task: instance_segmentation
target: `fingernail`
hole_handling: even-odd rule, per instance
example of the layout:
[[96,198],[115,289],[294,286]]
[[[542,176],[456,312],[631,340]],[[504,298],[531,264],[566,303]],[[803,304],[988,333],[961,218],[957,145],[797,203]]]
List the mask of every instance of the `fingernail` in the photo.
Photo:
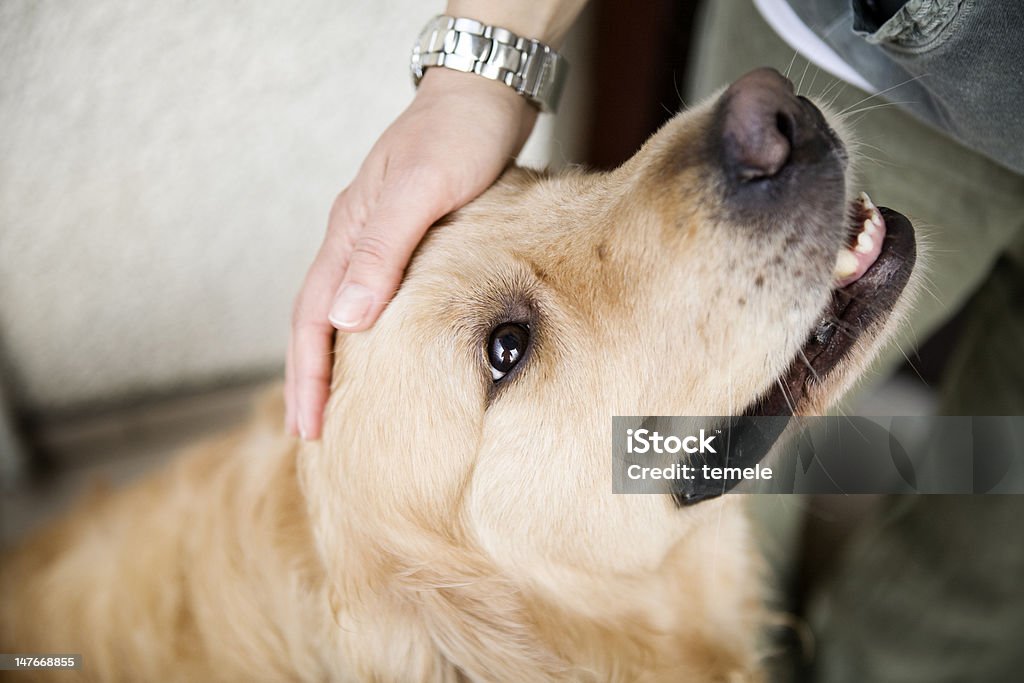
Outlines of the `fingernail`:
[[353,328],[363,322],[373,301],[373,295],[369,290],[361,285],[353,283],[344,286],[336,298],[328,316],[331,323],[338,327],[345,328]]
[[299,431],[300,436],[302,440],[306,441],[308,439],[301,410],[297,413],[297,420]]

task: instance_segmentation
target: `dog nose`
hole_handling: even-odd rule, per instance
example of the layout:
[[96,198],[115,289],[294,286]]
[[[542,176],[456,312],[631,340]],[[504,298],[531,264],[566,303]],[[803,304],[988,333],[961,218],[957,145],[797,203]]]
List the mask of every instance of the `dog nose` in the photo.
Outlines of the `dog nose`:
[[725,170],[733,180],[746,181],[770,178],[778,174],[791,160],[804,126],[808,125],[806,109],[811,103],[796,96],[791,82],[774,69],[762,68],[748,73],[732,84],[723,94],[718,114],[721,127],[721,148]]

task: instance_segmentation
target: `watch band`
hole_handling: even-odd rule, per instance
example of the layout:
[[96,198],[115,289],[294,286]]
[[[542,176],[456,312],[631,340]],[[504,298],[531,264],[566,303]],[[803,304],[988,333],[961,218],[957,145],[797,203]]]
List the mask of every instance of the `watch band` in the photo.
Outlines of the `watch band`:
[[538,41],[521,37],[505,29],[484,24],[476,20],[440,15],[430,20],[421,32],[412,50],[411,65],[414,80],[417,85],[428,67],[440,66],[463,72],[471,72],[506,84],[535,104],[544,112],[554,112],[557,107],[568,68],[566,60],[548,46]]

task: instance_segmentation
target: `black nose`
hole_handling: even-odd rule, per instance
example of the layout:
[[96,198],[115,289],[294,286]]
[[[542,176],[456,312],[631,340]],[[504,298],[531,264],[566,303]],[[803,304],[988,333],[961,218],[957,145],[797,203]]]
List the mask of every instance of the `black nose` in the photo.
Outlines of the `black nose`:
[[748,73],[732,84],[722,96],[717,114],[720,121],[722,161],[725,170],[732,180],[747,181],[774,177],[789,164],[808,156],[802,152],[828,146],[828,138],[832,136],[819,111],[804,98],[796,96],[791,82],[773,69],[763,68]]

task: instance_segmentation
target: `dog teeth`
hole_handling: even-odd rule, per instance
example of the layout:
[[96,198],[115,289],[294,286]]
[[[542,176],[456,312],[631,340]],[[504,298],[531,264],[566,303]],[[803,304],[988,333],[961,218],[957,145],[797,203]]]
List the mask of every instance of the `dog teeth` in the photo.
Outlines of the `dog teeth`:
[[878,255],[876,251],[884,238],[885,224],[880,211],[865,192],[859,192],[856,201],[855,215],[861,220],[859,227],[856,223],[850,227],[859,228],[859,232],[837,254],[832,278],[838,285],[844,286],[864,273],[874,260],[872,254]]
[[837,256],[833,276],[837,280],[841,280],[848,277],[854,273],[858,266],[858,259],[852,252],[847,249],[841,249]]
[[881,229],[884,224],[880,211],[867,194],[863,191],[858,194],[858,199],[869,217],[865,221],[864,229],[868,231],[868,222],[876,229]]
[[874,241],[871,235],[862,232],[858,236],[855,251],[859,253],[868,253],[874,248]]
[[870,222],[873,228],[872,232],[883,229],[884,222],[878,209],[876,208],[872,208],[869,213],[869,218],[864,220],[866,222]]

